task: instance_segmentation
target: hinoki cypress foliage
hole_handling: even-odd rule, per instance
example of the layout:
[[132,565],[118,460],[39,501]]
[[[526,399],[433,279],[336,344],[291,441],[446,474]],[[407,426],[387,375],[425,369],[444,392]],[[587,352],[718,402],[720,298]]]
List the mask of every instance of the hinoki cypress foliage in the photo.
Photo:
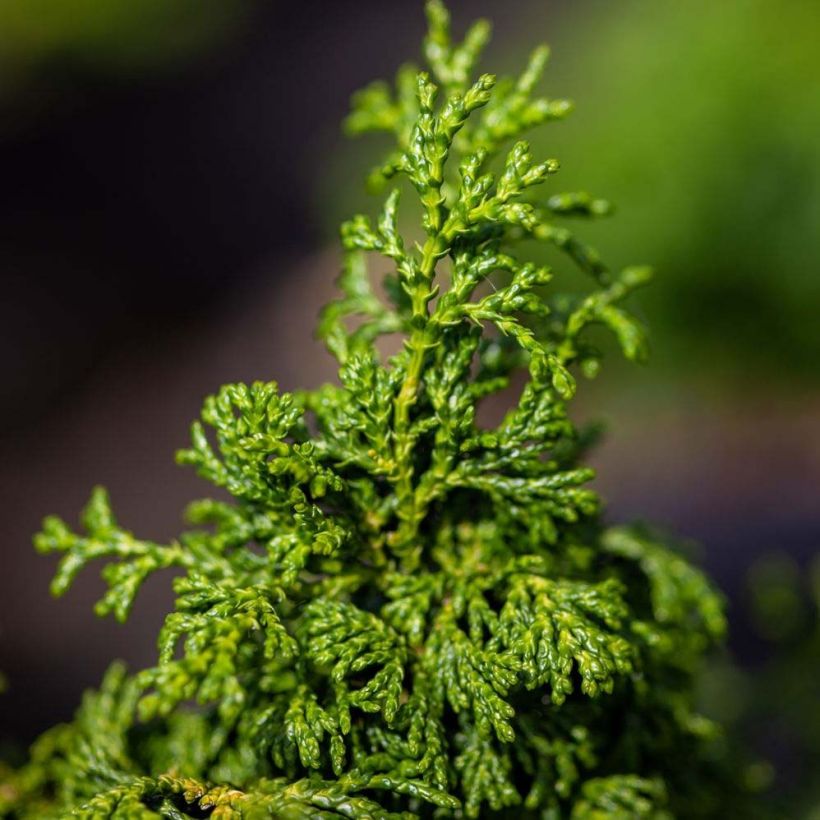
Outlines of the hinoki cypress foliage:
[[[379,217],[357,216],[343,225],[342,296],[322,312],[318,332],[340,364],[339,381],[311,392],[281,393],[273,383],[229,384],[208,398],[180,460],[233,498],[195,502],[186,513],[192,528],[167,545],[140,540],[118,524],[104,490],[94,490],[78,533],[57,517],[46,519],[36,547],[62,555],[52,591],[61,596],[85,565],[100,558],[108,588],[96,612],[125,620],[143,580],[156,571],[175,567],[176,604],[160,633],[158,665],[132,676],[115,664],[96,693],[87,694],[73,723],[50,730],[33,747],[30,763],[0,786],[1,812],[10,817],[479,817],[502,815],[586,818],[691,816],[712,806],[708,744],[716,729],[694,709],[693,683],[704,653],[725,631],[720,600],[704,577],[673,549],[642,528],[603,526],[590,470],[579,464],[586,441],[565,409],[575,390],[574,370],[594,375],[600,359],[586,332],[595,323],[611,329],[628,359],[645,356],[644,332],[621,302],[650,276],[644,267],[614,273],[563,224],[565,218],[601,216],[609,207],[586,193],[555,193],[556,160],[535,161],[521,134],[570,112],[569,102],[535,96],[548,51],[537,48],[520,78],[471,77],[490,29],[483,21],[473,25],[462,44],[452,43],[446,10],[433,0],[424,50],[429,71],[402,68],[394,92],[380,82],[355,95],[349,126],[353,132],[387,131],[396,147],[372,180],[405,185],[421,213],[421,228],[407,238],[399,230],[399,187],[388,193]],[[530,264],[513,254],[527,240],[553,244],[589,278],[589,292],[573,296],[559,291],[561,272]],[[510,386],[516,398],[496,428],[476,422],[480,403]],[[378,340],[399,333],[404,346],[390,358],[378,354]]]

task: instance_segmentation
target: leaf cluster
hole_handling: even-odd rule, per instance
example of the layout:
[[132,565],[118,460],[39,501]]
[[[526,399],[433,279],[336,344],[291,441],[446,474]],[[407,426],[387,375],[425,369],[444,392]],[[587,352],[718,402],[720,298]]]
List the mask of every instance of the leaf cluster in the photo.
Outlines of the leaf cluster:
[[[693,710],[692,681],[704,652],[724,631],[721,603],[706,579],[680,555],[643,529],[603,527],[591,470],[580,464],[585,441],[566,413],[578,373],[594,374],[601,356],[586,334],[593,323],[610,328],[629,359],[645,357],[645,336],[623,301],[650,276],[644,267],[614,273],[563,222],[607,214],[609,205],[585,192],[552,192],[556,160],[536,160],[522,137],[528,129],[566,116],[570,103],[535,94],[548,51],[537,48],[519,78],[471,77],[490,29],[480,21],[456,44],[443,5],[431,0],[425,50],[429,71],[402,68],[394,91],[379,83],[355,95],[350,131],[388,131],[396,146],[371,179],[407,184],[422,213],[416,234],[404,227],[398,186],[388,193],[378,218],[359,215],[342,225],[341,297],[324,309],[317,331],[339,363],[339,382],[296,394],[281,393],[274,383],[228,384],[207,400],[180,459],[232,499],[196,501],[186,513],[192,527],[168,545],[139,540],[117,523],[104,490],[95,489],[77,534],[59,518],[47,518],[36,547],[61,555],[53,592],[62,594],[85,565],[101,559],[107,588],[97,612],[126,619],[140,585],[152,573],[176,567],[176,602],[160,633],[158,664],[131,677],[115,666],[96,695],[89,695],[75,722],[46,735],[2,794],[6,816],[151,817],[478,817],[513,811],[537,817],[664,816],[696,775],[698,755],[714,728]],[[552,243],[588,277],[589,291],[570,297],[552,288],[561,271],[533,265],[516,255],[524,240]],[[498,425],[483,424],[481,413],[506,389],[517,396]],[[404,345],[393,357],[380,354],[380,337],[399,333]],[[371,273],[389,268],[380,288]]]

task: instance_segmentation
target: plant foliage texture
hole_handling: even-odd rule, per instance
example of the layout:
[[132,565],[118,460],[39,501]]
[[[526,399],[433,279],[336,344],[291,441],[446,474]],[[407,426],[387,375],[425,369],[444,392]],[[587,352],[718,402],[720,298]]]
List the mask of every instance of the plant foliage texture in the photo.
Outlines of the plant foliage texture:
[[[390,189],[379,217],[357,216],[342,226],[341,296],[320,315],[319,334],[339,363],[339,381],[312,392],[281,393],[273,383],[229,384],[208,398],[179,459],[232,498],[194,502],[187,513],[192,528],[168,545],[139,540],[117,522],[104,489],[94,490],[77,533],[57,517],[46,519],[36,547],[62,555],[52,591],[62,595],[86,564],[101,559],[107,588],[97,613],[125,620],[142,582],[153,572],[175,567],[176,604],[160,632],[158,665],[131,676],[115,664],[96,693],[88,693],[73,723],[50,730],[34,745],[29,763],[0,787],[0,811],[11,817],[465,817],[519,815],[548,818],[688,816],[709,806],[708,744],[716,729],[694,709],[693,681],[704,653],[725,631],[720,600],[705,578],[678,553],[645,528],[603,526],[590,470],[578,463],[588,437],[573,426],[565,407],[575,391],[574,371],[594,375],[600,358],[587,333],[592,324],[610,328],[630,360],[645,356],[644,331],[622,303],[650,274],[642,267],[613,272],[563,223],[606,214],[609,205],[583,192],[547,192],[559,163],[533,159],[523,132],[569,113],[570,103],[535,95],[548,50],[539,47],[518,79],[471,78],[490,27],[478,21],[459,45],[451,39],[447,11],[435,0],[427,5],[426,71],[402,68],[394,90],[378,82],[354,96],[350,131],[386,131],[396,146],[370,179]],[[561,272],[535,266],[513,254],[528,241],[552,243],[589,277],[589,293],[568,296],[552,286]],[[516,398],[496,426],[480,423],[479,405],[504,389]],[[400,232],[401,187],[413,198],[421,227]],[[386,357],[381,337],[399,334],[400,352]],[[378,287],[370,274],[388,270]]]

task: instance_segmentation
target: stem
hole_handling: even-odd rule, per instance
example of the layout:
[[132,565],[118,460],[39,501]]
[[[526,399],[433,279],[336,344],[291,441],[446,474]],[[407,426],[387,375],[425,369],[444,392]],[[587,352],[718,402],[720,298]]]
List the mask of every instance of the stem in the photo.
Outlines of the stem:
[[396,531],[389,536],[389,544],[402,556],[409,569],[417,566],[419,549],[410,550],[411,544],[418,530],[418,513],[414,488],[412,458],[414,441],[410,431],[410,412],[417,399],[427,351],[431,344],[428,328],[428,309],[429,283],[434,279],[436,263],[442,252],[442,238],[439,232],[426,240],[422,253],[420,272],[423,285],[417,289],[413,296],[413,328],[407,341],[407,345],[410,355],[405,376],[394,404],[394,457],[397,474],[396,484],[397,512],[400,523]]

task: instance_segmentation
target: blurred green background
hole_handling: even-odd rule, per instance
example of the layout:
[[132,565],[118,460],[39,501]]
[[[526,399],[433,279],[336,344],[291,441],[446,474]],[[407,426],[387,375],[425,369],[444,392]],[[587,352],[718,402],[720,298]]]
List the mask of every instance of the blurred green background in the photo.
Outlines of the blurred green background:
[[240,0],[152,0],[100,2],[96,0],[5,0],[0,6],[0,94],[7,99],[23,92],[27,84],[47,65],[57,63],[87,66],[91,71],[125,73],[162,71],[170,63],[178,65],[229,36],[250,5]]
[[820,216],[820,109],[817,96],[820,85],[820,4],[800,0],[716,2],[705,0],[600,3],[568,17],[555,33],[556,57],[551,83],[579,101],[578,115],[566,123],[566,132],[536,143],[541,150],[550,150],[559,138],[568,183],[594,185],[614,197],[622,213],[600,229],[600,243],[618,264],[628,263],[638,253],[658,268],[658,282],[644,297],[658,352],[656,366],[685,379],[711,379],[726,390],[814,388],[820,383],[820,270],[820,237],[816,229]]

